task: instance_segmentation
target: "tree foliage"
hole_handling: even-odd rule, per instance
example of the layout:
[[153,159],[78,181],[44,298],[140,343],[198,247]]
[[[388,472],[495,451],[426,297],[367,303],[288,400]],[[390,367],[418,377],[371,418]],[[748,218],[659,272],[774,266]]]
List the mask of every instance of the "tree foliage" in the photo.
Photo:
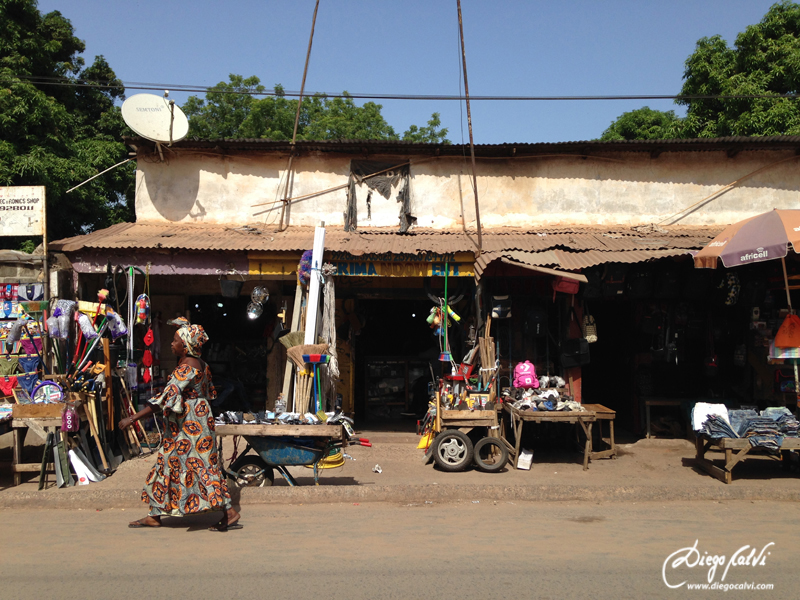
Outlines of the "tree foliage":
[[[800,92],[800,4],[785,0],[772,6],[760,22],[750,26],[738,35],[732,48],[719,36],[701,38],[685,64],[684,81],[680,94],[684,96],[740,96],[792,94]],[[673,123],[669,112],[653,111],[646,108],[624,114],[605,131],[601,139],[648,139],[648,133],[658,133],[660,125],[664,137],[694,138],[698,137],[800,135],[800,100],[793,98],[717,98],[679,98],[676,103],[687,107],[687,115]],[[636,132],[637,138],[614,137],[620,129]],[[644,124],[651,123],[652,127],[635,127],[636,119]],[[633,115],[645,110],[650,112],[639,115]]]
[[680,130],[680,120],[674,111],[663,111],[655,110],[645,107],[624,113],[613,122],[609,128],[604,131],[600,139],[605,141],[618,140],[664,139],[678,137]]
[[[182,107],[189,119],[191,136],[201,138],[265,138],[275,140],[288,140],[292,138],[299,100],[286,98],[282,85],[274,86],[274,94],[260,99],[255,95],[266,91],[258,78],[231,74],[228,82],[221,82],[209,90],[204,100],[192,95]],[[320,94],[304,98],[301,108],[297,134],[299,140],[373,139],[382,140],[397,140],[401,138],[381,114],[382,105],[369,101],[360,106],[344,91],[344,97],[331,98]],[[446,143],[447,128],[442,128],[439,114],[435,112],[424,128],[412,124],[401,139],[415,142]]]
[[[66,191],[125,158],[126,149],[121,140],[125,127],[115,100],[124,98],[124,91],[114,72],[102,56],[98,56],[88,68],[80,54],[86,49],[84,43],[74,35],[72,23],[56,11],[42,16],[35,0],[0,0],[0,17],[4,30],[0,36],[0,185],[46,185],[48,238],[56,239],[81,233],[133,218],[133,164],[126,165],[96,179],[68,195]],[[114,87],[99,88],[81,84],[77,80],[109,84]],[[0,243],[7,247],[22,242],[5,238]],[[73,85],[52,85],[56,81]]]

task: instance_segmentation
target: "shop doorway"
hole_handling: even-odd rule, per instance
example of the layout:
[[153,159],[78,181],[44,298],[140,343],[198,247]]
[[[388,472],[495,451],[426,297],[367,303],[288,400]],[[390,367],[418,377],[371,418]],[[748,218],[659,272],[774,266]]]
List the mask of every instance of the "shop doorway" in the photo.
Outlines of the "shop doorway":
[[[363,326],[356,343],[355,380],[355,409],[357,422],[406,430],[413,428],[418,418],[426,413],[429,394],[428,384],[432,381],[431,368],[438,375],[441,369],[439,362],[439,341],[426,321],[432,305],[429,300],[370,300],[358,300],[358,310]],[[452,346],[458,345],[461,335],[459,331],[453,334]]]

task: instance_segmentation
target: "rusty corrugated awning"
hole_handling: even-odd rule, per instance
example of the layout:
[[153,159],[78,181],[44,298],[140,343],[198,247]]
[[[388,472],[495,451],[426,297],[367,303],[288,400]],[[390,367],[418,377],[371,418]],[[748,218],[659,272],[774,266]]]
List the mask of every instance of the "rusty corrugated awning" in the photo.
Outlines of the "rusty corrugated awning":
[[[478,278],[492,262],[506,258],[523,264],[572,271],[578,271],[595,265],[614,262],[633,263],[689,254],[703,247],[720,231],[721,227],[677,227],[636,230],[630,227],[573,226],[528,229],[506,228],[483,230],[484,253],[475,261],[475,273]],[[313,246],[314,227],[291,227],[283,233],[262,225],[230,226],[215,224],[141,222],[120,224],[85,235],[56,241],[50,244],[51,249],[68,253],[86,250],[168,250],[258,252],[283,251],[301,252]],[[402,235],[394,229],[367,229],[351,232],[335,227],[328,227],[326,233],[326,249],[358,256],[369,254],[402,254],[476,252],[475,233],[458,230],[438,230],[419,228]]]

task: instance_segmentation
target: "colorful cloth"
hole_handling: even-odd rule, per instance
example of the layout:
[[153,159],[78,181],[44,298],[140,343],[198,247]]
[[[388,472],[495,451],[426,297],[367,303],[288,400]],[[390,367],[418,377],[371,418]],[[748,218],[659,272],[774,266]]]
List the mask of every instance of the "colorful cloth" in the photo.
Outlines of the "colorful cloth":
[[0,357],[0,376],[8,376],[13,374],[17,371],[19,363],[17,356],[13,355],[5,355]]
[[17,387],[17,381],[18,381],[16,376],[4,376],[0,378],[0,390],[3,396],[13,396],[13,389]]
[[209,339],[202,326],[198,325],[192,325],[185,317],[179,317],[168,321],[168,324],[176,325],[179,327],[178,334],[187,349],[187,355],[200,358],[203,344]]
[[150,515],[179,516],[213,510],[228,510],[231,506],[231,499],[224,476],[220,468],[221,460],[216,446],[214,417],[211,412],[209,401],[217,397],[207,364],[200,370],[187,365],[181,365],[175,370],[161,395],[150,400],[151,404],[162,409],[165,422],[164,442],[158,453],[156,464],[148,475],[141,499],[151,506]]

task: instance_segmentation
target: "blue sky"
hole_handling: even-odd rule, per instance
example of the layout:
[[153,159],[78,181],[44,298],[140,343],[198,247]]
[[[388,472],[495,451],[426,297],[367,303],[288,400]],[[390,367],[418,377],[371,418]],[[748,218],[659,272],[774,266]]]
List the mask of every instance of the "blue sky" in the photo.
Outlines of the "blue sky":
[[[513,1],[462,0],[470,94],[510,96],[674,94],[680,92],[684,63],[700,37],[720,34],[732,45],[738,32],[762,19],[773,0],[594,0]],[[74,25],[77,36],[86,42],[86,63],[102,53],[123,82],[210,86],[227,79],[229,73],[258,76],[268,89],[279,82],[288,90],[299,90],[315,0],[39,0],[40,11],[59,10]],[[321,0],[306,85],[306,91],[458,95],[460,82],[456,0]],[[472,102],[475,143],[572,141],[596,138],[620,113],[644,106],[683,113],[670,101],[605,101]],[[382,100],[384,118],[401,134],[410,124],[424,125],[432,112],[438,111],[453,143],[468,142],[466,113],[457,101]],[[171,96],[181,105],[189,94],[172,92]]]

